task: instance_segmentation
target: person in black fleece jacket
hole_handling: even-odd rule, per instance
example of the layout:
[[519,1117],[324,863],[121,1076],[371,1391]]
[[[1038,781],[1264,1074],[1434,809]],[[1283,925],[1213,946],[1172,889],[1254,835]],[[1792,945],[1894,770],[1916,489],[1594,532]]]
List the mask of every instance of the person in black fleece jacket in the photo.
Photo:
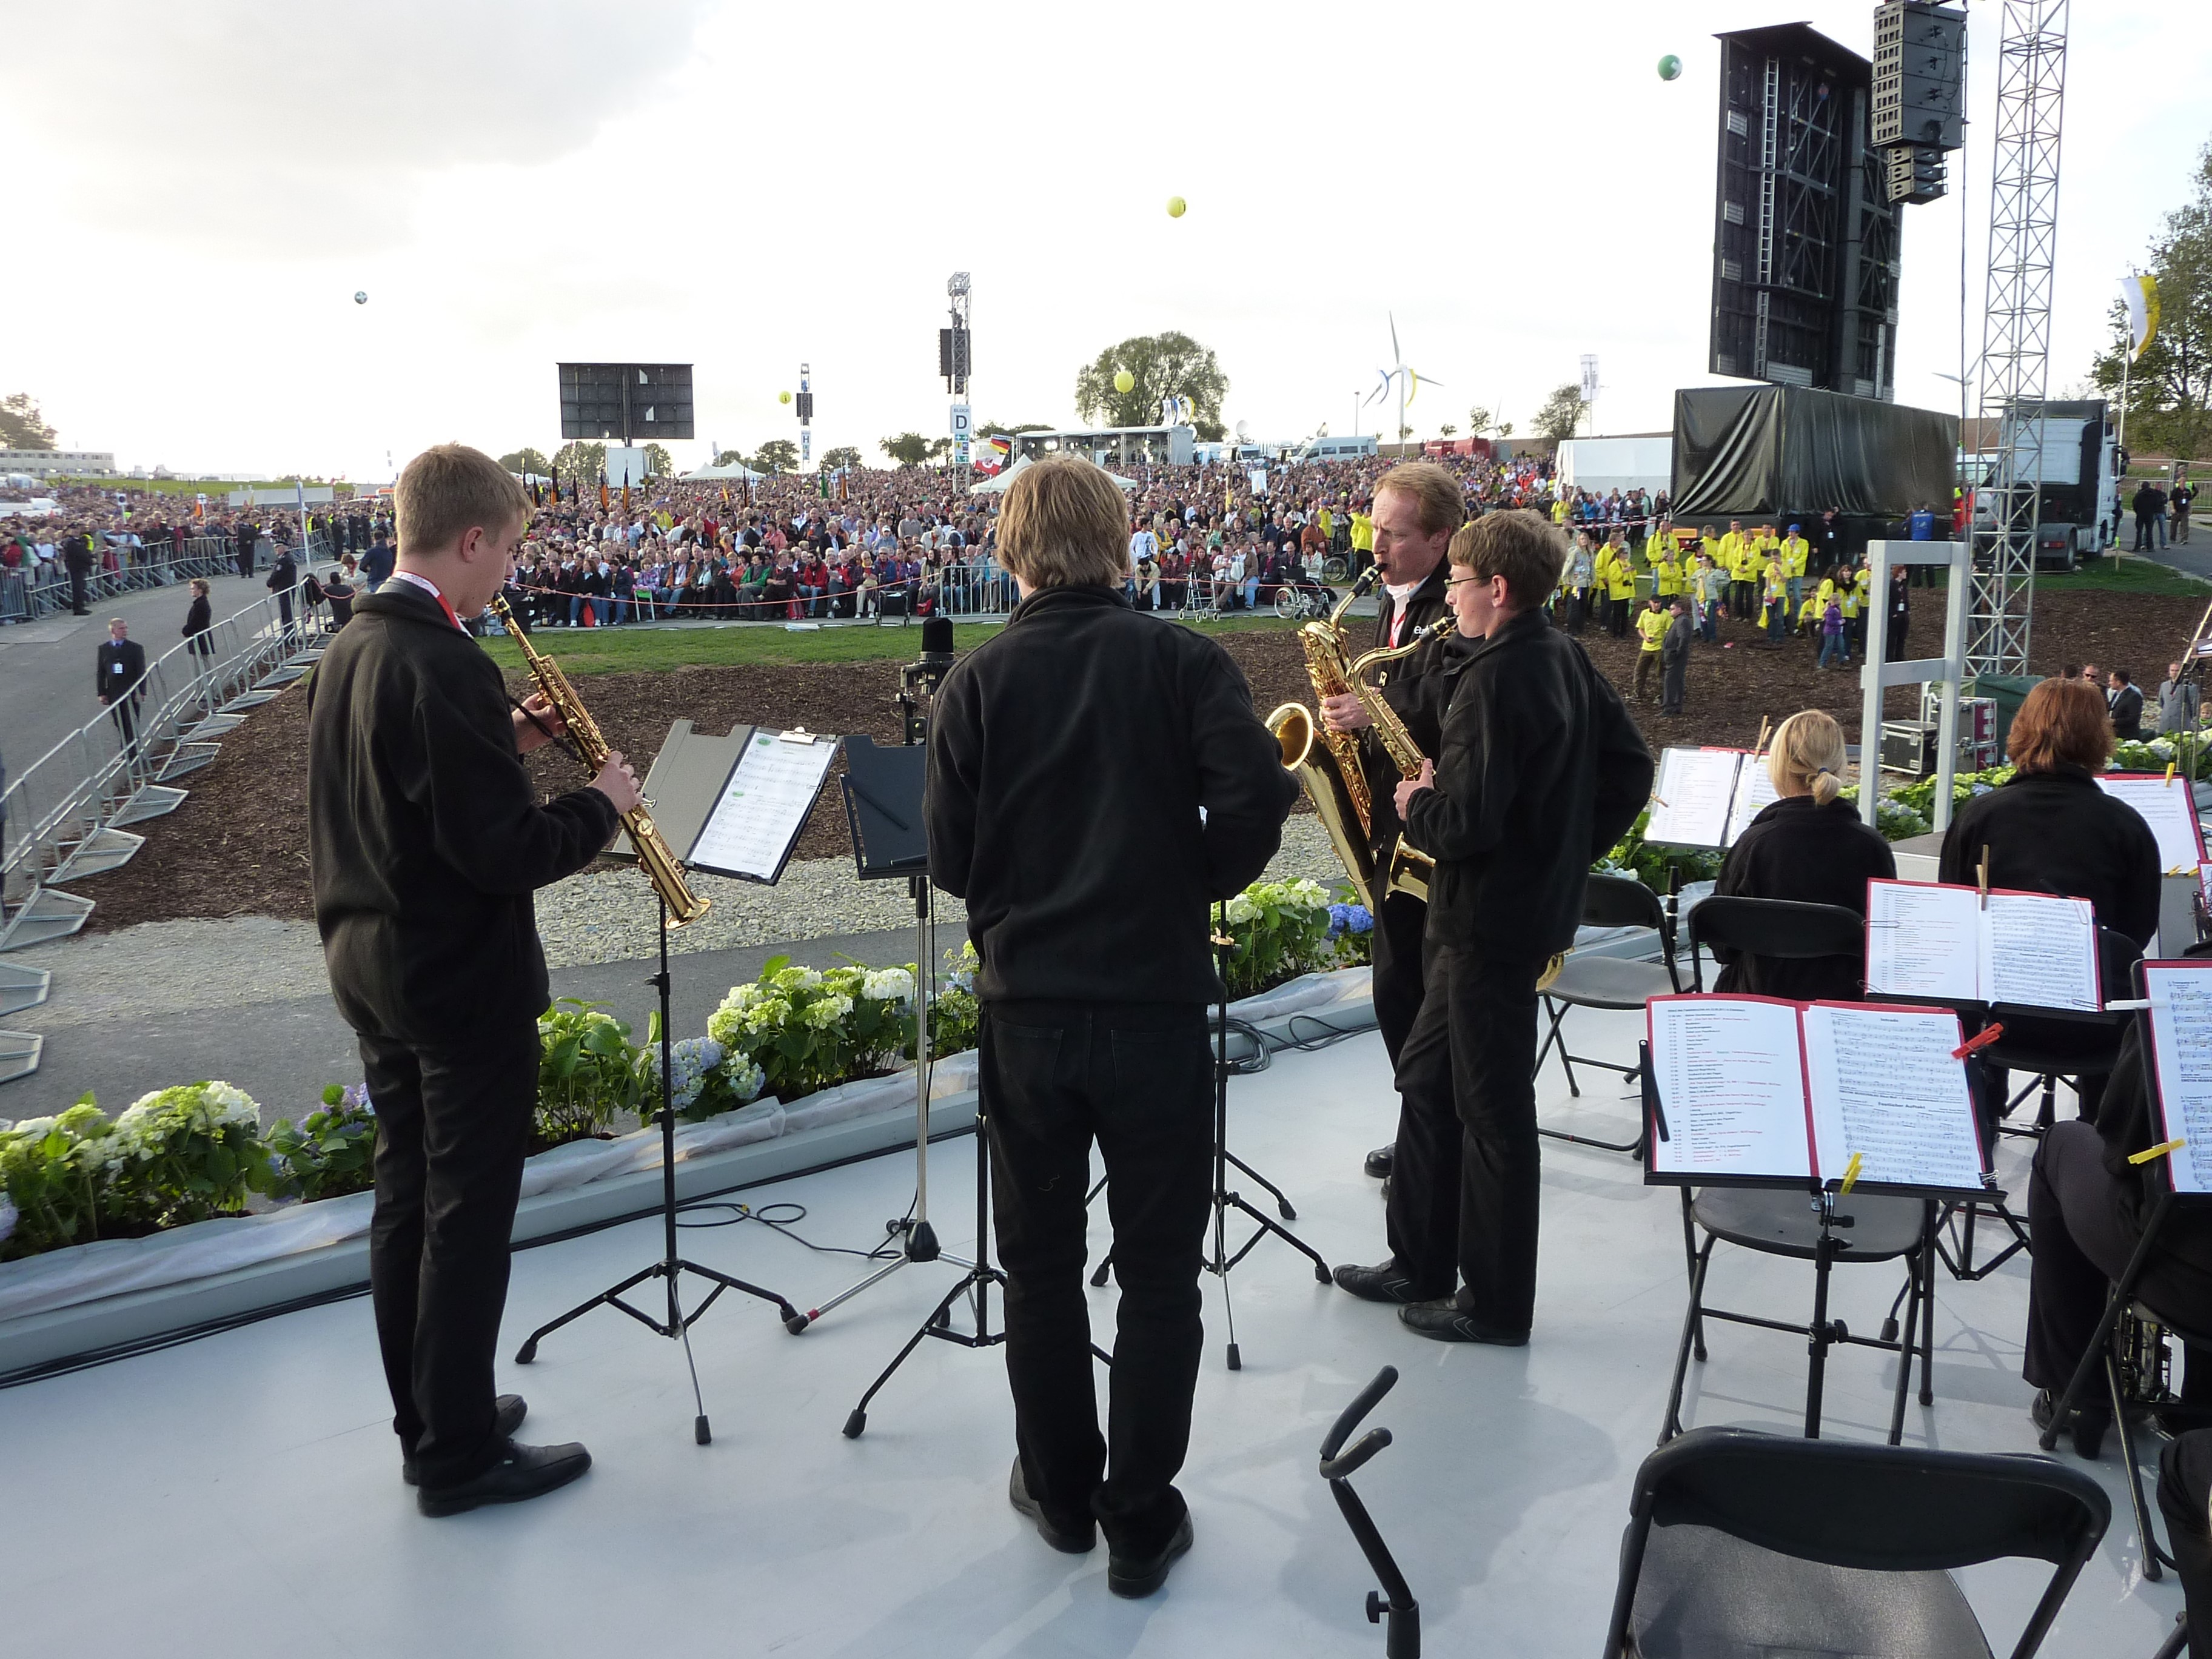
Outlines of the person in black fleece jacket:
[[[1219,995],[1207,907],[1255,879],[1275,851],[1296,788],[1236,666],[1217,644],[1190,630],[1129,610],[1122,598],[1125,508],[1116,483],[1088,461],[1055,456],[1026,468],[1008,490],[999,521],[1000,553],[1024,595],[1006,628],[947,673],[933,708],[926,803],[933,880],[965,900],[981,968],[980,1079],[1006,1289],[1006,1356],[1018,1442],[1009,1498],[1058,1549],[1088,1551],[1103,1522],[1115,1594],[1149,1595],[1192,1539],[1187,1505],[1173,1483],[1186,1453],[1202,1332],[1198,1273],[1210,1195],[1212,1081],[1205,1006]],[[1105,1162],[1120,1297],[1108,1436],[1097,1428],[1085,1291],[1090,1148],[1095,1136]]]
[[[1747,763],[1767,765],[1781,799],[1763,808],[1729,850],[1714,894],[1837,906],[1865,915],[1869,879],[1895,878],[1895,860],[1885,838],[1859,818],[1856,806],[1838,799],[1846,753],[1842,728],[1825,712],[1812,709],[1791,715],[1777,730],[1768,756]],[[1792,959],[1741,957],[1729,947],[1715,945],[1712,954],[1724,965],[1713,987],[1717,994],[1746,993],[1800,1000],[1860,999],[1864,994],[1863,951],[1850,957]]]
[[1540,1173],[1533,1075],[1537,1053],[1537,982],[1549,957],[1571,946],[1580,921],[1590,865],[1626,831],[1649,797],[1654,763],[1617,690],[1542,611],[1568,552],[1562,535],[1532,511],[1514,510],[1484,515],[1454,535],[1448,600],[1459,623],[1439,755],[1395,794],[1409,843],[1435,858],[1424,945],[1425,996],[1396,1063],[1401,1114],[1387,1216],[1389,1261],[1337,1268],[1337,1284],[1365,1299],[1399,1304],[1403,1324],[1436,1340],[1518,1345],[1528,1340],[1534,1304]]
[[448,444],[410,461],[396,486],[401,550],[398,570],[333,640],[308,684],[310,860],[315,910],[336,1004],[356,1034],[378,1124],[369,1267],[376,1324],[407,1479],[417,1485],[419,1507],[433,1516],[532,1497],[580,1475],[590,1462],[581,1446],[535,1448],[513,1443],[522,1402],[494,1395],[494,1353],[506,1295],[512,1225],[537,1094],[539,1016],[550,998],[531,893],[582,867],[609,843],[639,790],[621,755],[612,754],[590,785],[542,805],[519,756],[561,726],[542,695],[511,711],[499,668],[461,626],[495,595],[520,544],[529,502],[508,473],[479,451]]

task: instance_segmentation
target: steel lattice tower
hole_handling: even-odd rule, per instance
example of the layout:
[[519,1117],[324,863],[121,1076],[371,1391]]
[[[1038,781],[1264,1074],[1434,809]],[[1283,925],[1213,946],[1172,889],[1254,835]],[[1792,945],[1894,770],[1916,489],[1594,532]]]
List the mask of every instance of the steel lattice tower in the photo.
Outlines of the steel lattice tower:
[[1979,493],[1973,517],[1974,575],[1967,633],[1968,675],[2027,673],[2040,493],[2039,481],[2055,258],[2063,100],[2069,0],[2002,0],[1980,403],[1983,432],[1999,432],[1993,475]]

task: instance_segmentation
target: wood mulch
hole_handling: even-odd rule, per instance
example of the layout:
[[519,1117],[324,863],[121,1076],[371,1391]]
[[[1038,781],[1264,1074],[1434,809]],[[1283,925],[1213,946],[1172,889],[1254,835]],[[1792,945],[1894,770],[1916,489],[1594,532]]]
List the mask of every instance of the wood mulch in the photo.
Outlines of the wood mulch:
[[[106,932],[145,921],[256,915],[293,920],[311,918],[306,808],[306,696],[296,684],[256,711],[223,742],[216,759],[185,780],[190,796],[172,815],[137,826],[147,844],[121,869],[71,884],[71,890],[97,902],[87,929]],[[582,678],[578,689],[605,734],[644,774],[674,717],[688,717],[700,732],[721,732],[742,723],[899,739],[896,662],[698,667]],[[1662,718],[1653,701],[1631,705],[1653,748],[1685,744],[1749,744],[1761,723],[1811,706],[1828,709],[1855,735],[1861,705],[1856,672],[1815,672],[1814,644],[1793,638],[1783,651],[1763,649],[1753,629],[1723,622],[1724,647],[1697,647],[1689,668],[1686,713]],[[2085,659],[2127,669],[2151,689],[2188,638],[2203,607],[2198,599],[2075,592],[2038,598],[2031,662],[2039,673]],[[1262,714],[1284,701],[1312,701],[1299,646],[1289,629],[1216,635],[1246,676]],[[838,856],[848,848],[839,794],[832,784],[808,822],[795,856]],[[1594,662],[1628,693],[1632,685],[1637,643],[1589,632],[1583,636]],[[549,793],[575,787],[583,779],[574,757],[550,746],[529,758],[533,775]],[[1938,649],[1942,594],[1917,589],[1911,652]],[[1890,717],[1909,714],[1911,692],[1890,693]],[[559,635],[540,643],[559,658]]]

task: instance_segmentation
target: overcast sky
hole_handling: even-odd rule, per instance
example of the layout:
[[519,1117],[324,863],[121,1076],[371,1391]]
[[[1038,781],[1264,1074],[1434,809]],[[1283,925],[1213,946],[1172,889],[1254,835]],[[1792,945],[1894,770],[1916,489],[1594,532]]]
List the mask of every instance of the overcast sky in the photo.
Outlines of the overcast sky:
[[[1540,399],[1597,353],[1605,431],[1666,428],[1672,391],[1705,374],[1718,62],[1714,31],[1801,18],[1870,55],[1872,5],[1499,0],[1386,15],[1343,3],[938,8],[860,0],[831,8],[705,0],[197,0],[188,7],[143,0],[9,1],[0,70],[12,234],[0,268],[0,390],[33,392],[69,447],[115,450],[122,465],[379,478],[427,443],[458,437],[491,451],[557,446],[556,360],[693,361],[700,435],[677,459],[798,434],[775,396],[812,365],[816,448],[946,427],[934,349],[950,271],[973,272],[978,417],[1070,423],[1077,368],[1125,335],[1180,328],[1216,349],[1232,385],[1224,413],[1266,438],[1346,430],[1389,355],[1389,313],[1424,385],[1408,416],[1424,436],[1480,402],[1525,430]],[[2212,33],[2179,27],[2173,0],[2097,0],[2072,8],[2051,386],[2084,375],[2108,305],[2212,136]],[[1978,350],[1998,7],[1974,0],[1966,192],[1905,215],[1901,400],[1953,409],[1958,353],[1960,204],[1967,213],[1970,355]],[[1671,51],[1686,66],[1671,85],[1654,68]]]

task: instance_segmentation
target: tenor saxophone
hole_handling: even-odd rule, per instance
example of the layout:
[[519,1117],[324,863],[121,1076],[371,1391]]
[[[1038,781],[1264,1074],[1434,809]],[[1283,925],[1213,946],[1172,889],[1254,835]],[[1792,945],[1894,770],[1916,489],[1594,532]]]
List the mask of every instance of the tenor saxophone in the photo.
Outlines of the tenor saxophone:
[[[1267,715],[1266,726],[1278,741],[1282,765],[1298,778],[1347,873],[1371,905],[1375,901],[1373,860],[1368,845],[1372,809],[1371,793],[1359,764],[1358,742],[1353,735],[1329,731],[1313,709],[1297,702],[1285,702]],[[1353,690],[1346,672],[1350,660],[1341,623],[1352,604],[1371,588],[1378,573],[1370,566],[1324,620],[1306,624],[1298,633],[1316,702]]]
[[[1407,657],[1430,641],[1442,639],[1456,629],[1456,618],[1448,612],[1401,647],[1372,650],[1355,659],[1347,668],[1348,683],[1368,712],[1377,738],[1403,780],[1417,777],[1425,758],[1402,720],[1378,688],[1367,684],[1364,677],[1370,667]],[[1382,874],[1382,895],[1403,891],[1426,902],[1434,863],[1432,856],[1408,845],[1401,833],[1395,845],[1389,866]]]
[[[595,773],[604,766],[611,748],[558,665],[535,648],[501,597],[494,597],[489,606],[520,649],[538,688],[563,721],[583,763]],[[621,816],[642,869],[668,909],[670,925],[679,927],[700,918],[711,908],[711,901],[695,894],[686,883],[681,865],[649,814],[649,803],[643,802]]]

